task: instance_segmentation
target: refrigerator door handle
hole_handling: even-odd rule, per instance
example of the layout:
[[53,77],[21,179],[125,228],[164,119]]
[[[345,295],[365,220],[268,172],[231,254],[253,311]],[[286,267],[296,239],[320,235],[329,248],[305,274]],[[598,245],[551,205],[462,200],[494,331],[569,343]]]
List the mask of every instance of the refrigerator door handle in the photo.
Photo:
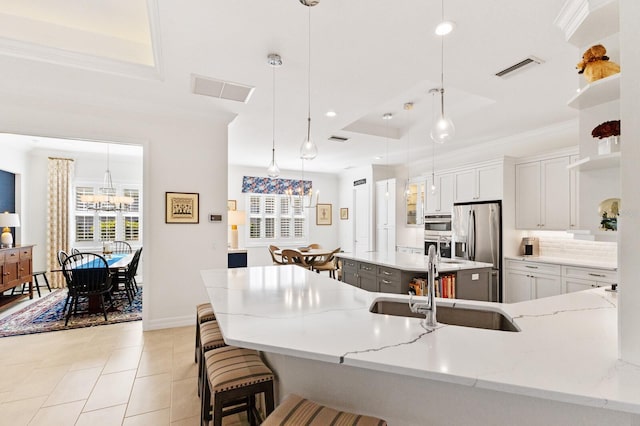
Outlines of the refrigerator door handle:
[[476,251],[476,219],[475,210],[472,209],[470,212],[470,225],[468,233],[469,235],[469,260],[475,261]]

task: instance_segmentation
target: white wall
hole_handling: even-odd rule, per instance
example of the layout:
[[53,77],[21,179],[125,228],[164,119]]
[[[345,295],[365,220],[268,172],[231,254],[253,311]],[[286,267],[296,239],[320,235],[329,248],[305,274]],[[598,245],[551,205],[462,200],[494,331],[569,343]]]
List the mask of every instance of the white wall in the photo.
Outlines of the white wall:
[[[339,180],[337,175],[322,173],[305,172],[304,179],[312,181],[313,193],[320,191],[319,204],[332,204],[332,225],[316,225],[316,209],[307,209],[309,225],[309,237],[305,244],[317,243],[326,248],[336,248],[340,246],[339,237],[340,227],[339,208],[342,207],[339,192]],[[259,168],[229,165],[228,176],[228,199],[237,200],[237,210],[246,211],[246,194],[241,193],[243,176],[267,177],[266,168]],[[238,235],[239,247],[248,249],[247,260],[248,266],[271,265],[272,261],[266,245],[255,245],[248,241],[247,235],[248,225],[238,227]],[[288,179],[301,179],[301,171],[281,170],[279,178]],[[276,244],[286,247],[285,243]],[[227,227],[227,232],[230,233],[230,227]]]
[[[226,211],[227,187],[227,126],[232,116],[185,117],[177,113],[170,116],[151,115],[123,108],[115,110],[64,104],[62,100],[55,105],[40,101],[22,105],[30,99],[15,98],[13,102],[3,102],[0,108],[5,132],[90,140],[106,140],[143,145],[144,195],[144,255],[143,274],[145,278],[143,325],[147,329],[193,324],[195,304],[208,300],[198,272],[203,269],[218,267],[226,268],[227,256],[226,223],[210,223],[205,219],[208,213],[222,214]],[[196,192],[200,194],[200,224],[165,224],[165,194],[167,192]],[[23,212],[31,208],[27,196],[22,203]]]

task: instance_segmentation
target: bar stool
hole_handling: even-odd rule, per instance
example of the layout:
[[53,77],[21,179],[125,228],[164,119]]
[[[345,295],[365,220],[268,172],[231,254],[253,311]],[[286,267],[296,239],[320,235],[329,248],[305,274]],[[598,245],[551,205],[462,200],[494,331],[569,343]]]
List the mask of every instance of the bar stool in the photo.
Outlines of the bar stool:
[[223,338],[222,333],[218,325],[217,321],[213,320],[201,324],[199,332],[200,345],[200,349],[198,367],[198,393],[199,397],[204,386],[205,368],[205,363],[203,362],[205,353],[211,350],[222,347],[226,345]]
[[202,323],[210,321],[215,320],[215,315],[211,303],[204,303],[196,306],[197,313],[196,322],[195,349],[195,363],[199,363],[200,345],[200,327]]
[[260,424],[261,416],[257,409],[255,401],[256,396],[264,394],[266,417],[274,410],[274,377],[273,373],[262,360],[258,352],[254,350],[229,346],[208,351],[204,356],[205,372],[206,376],[201,403],[201,424],[206,426],[213,417],[213,426],[221,426],[223,417],[232,414],[246,411],[248,420],[252,426]]
[[294,394],[290,394],[267,418],[262,424],[262,426],[295,426],[300,425],[315,426],[334,425],[383,426],[388,425],[386,421],[378,418],[336,410],[332,408],[324,406]]

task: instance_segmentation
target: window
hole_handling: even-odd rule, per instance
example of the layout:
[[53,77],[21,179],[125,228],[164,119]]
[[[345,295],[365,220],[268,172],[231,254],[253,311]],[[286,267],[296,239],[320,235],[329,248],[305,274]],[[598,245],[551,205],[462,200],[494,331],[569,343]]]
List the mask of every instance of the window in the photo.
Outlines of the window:
[[98,194],[100,185],[78,184],[75,188],[74,218],[75,223],[73,228],[76,242],[92,242],[122,240],[127,241],[140,241],[141,237],[140,230],[140,190],[129,186],[123,189],[116,194],[131,197],[133,202],[127,211],[115,212],[96,211],[89,209],[90,203],[81,202],[81,196]]
[[248,214],[248,242],[262,243],[279,241],[285,244],[289,244],[306,241],[307,236],[307,223],[305,211],[299,199],[292,198],[294,205],[290,205],[290,200],[287,195],[265,194],[247,194]]

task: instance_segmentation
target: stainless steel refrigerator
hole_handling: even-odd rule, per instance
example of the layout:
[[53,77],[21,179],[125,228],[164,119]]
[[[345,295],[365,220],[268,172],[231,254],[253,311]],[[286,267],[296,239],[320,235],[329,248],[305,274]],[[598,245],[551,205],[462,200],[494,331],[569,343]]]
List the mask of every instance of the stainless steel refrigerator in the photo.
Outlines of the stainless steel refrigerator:
[[[454,244],[453,258],[489,263],[493,265],[486,277],[476,277],[470,278],[460,273],[456,283],[458,294],[469,293],[471,298],[478,300],[485,300],[497,302],[502,301],[502,280],[501,276],[502,258],[502,228],[501,201],[485,202],[455,203],[452,216],[452,240]],[[478,282],[467,281],[471,278]]]

